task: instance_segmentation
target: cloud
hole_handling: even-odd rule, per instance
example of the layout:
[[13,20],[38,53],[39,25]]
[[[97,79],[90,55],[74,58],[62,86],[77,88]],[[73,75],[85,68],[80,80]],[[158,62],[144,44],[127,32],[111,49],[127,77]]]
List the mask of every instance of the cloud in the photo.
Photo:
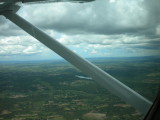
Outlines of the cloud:
[[[126,33],[131,34],[143,34],[147,35],[150,34],[155,35],[156,32],[158,36],[159,24],[159,15],[160,11],[159,6],[159,1],[153,0],[155,1],[144,0],[146,1],[140,0],[119,0],[115,1],[103,0],[96,0],[95,2],[83,3],[84,4],[76,3],[69,3],[71,2],[59,3],[47,4],[27,5],[21,8],[18,13],[23,17],[37,26],[43,29],[56,31],[61,32],[68,34],[102,34],[106,35],[111,34],[122,34]],[[8,22],[4,19],[0,19],[0,24],[5,23],[0,29],[2,35],[17,35],[17,33],[22,34],[20,29],[14,25]]]
[[6,56],[7,54],[7,56],[12,55],[24,55],[35,54],[39,54],[43,52],[45,49],[46,51],[46,47],[45,47],[40,43],[36,41],[36,40],[31,37],[25,36],[13,36],[11,37],[5,37],[0,39],[0,53],[1,57],[2,55]]
[[0,33],[1,37],[4,36],[4,37],[9,36],[18,36],[23,35],[26,33],[10,21],[3,16],[0,16],[0,27],[1,25],[0,29]]
[[[159,16],[160,10],[159,6],[160,2],[157,0],[149,1],[151,0],[96,0],[95,2],[83,3],[84,4],[67,2],[63,3],[45,4],[29,5],[23,6],[18,12],[18,14],[28,21],[32,23],[44,31],[51,36],[55,38],[60,42],[78,53],[86,56],[90,54],[100,56],[109,55],[121,55],[122,52],[125,56],[130,55],[130,56],[138,54],[145,55],[158,54],[160,51],[160,14]],[[0,19],[0,35],[0,55],[41,55],[50,54],[50,50],[45,47],[27,34],[22,30],[8,20],[1,16]]]
[[92,50],[91,52],[92,54],[96,54],[98,52],[96,50]]
[[79,45],[85,46],[87,45],[97,49],[102,48],[100,49],[104,49],[104,46],[106,46],[106,48],[111,48],[128,47],[134,47],[132,48],[139,46],[146,46],[146,48],[148,48],[152,46],[152,49],[157,49],[157,47],[155,47],[160,45],[160,38],[151,38],[153,39],[148,38],[145,36],[141,36],[127,35],[123,34],[117,35],[97,35],[91,34],[93,35],[71,35],[73,36],[62,35],[61,38],[57,39],[63,44],[68,45],[74,45],[72,46]]
[[[38,26],[45,29],[53,29],[57,31],[62,32],[73,34],[86,34],[90,33],[99,34],[115,34],[126,33],[138,32],[139,29],[144,29],[147,24],[146,19],[147,19],[147,15],[145,9],[141,6],[142,2],[140,1],[136,1],[130,0],[132,1],[124,0],[112,2],[111,2],[107,0],[97,0],[97,1],[90,3],[79,4],[71,3],[56,3],[48,5],[43,5],[38,7],[38,5],[24,7],[23,10],[24,10],[21,15]],[[24,11],[28,12],[24,14]]]
[[160,26],[159,24],[156,28],[156,35],[160,36]]

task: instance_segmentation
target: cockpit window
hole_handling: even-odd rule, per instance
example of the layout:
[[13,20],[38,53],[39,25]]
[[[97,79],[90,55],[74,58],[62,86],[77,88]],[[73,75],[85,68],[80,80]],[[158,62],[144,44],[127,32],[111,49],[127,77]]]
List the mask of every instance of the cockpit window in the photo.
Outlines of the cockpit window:
[[[159,2],[138,0],[131,1],[123,0],[60,0],[47,1],[41,0],[32,0],[28,3],[25,1],[18,0],[16,1],[0,1],[0,26],[0,114],[0,119],[9,120],[37,120],[41,119],[54,120],[143,120],[145,113],[141,111],[126,101],[130,101],[130,96],[125,89],[118,88],[111,84],[107,76],[106,78],[109,82],[103,84],[100,80],[105,80],[103,72],[99,72],[99,68],[119,81],[144,97],[150,105],[154,102],[160,85],[160,38],[159,7]],[[78,60],[79,56],[81,56],[98,67],[88,67],[89,62]],[[56,45],[52,48],[52,42],[46,40],[54,38]],[[118,91],[123,91],[121,95],[116,95]],[[143,106],[146,111],[150,108]],[[68,48],[61,49],[64,45]],[[35,39],[41,39],[41,43]],[[80,66],[86,66],[87,70],[82,67]],[[81,70],[78,69],[74,66],[78,66]],[[65,61],[66,57],[69,62]],[[132,101],[138,100],[133,98]],[[51,37],[43,35],[46,34]],[[18,13],[12,13],[16,11]],[[72,54],[70,50],[74,52]]]

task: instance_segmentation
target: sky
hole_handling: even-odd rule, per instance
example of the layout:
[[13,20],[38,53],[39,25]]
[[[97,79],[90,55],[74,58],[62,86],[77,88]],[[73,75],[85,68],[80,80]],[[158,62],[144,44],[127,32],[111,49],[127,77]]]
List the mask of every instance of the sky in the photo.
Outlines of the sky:
[[[159,56],[160,50],[160,0],[96,0],[93,2],[81,3],[65,2],[61,2],[42,4],[22,4],[20,10],[16,13],[37,27],[76,53],[83,57],[120,57],[155,56]],[[0,17],[0,61],[31,60],[38,60],[57,59],[62,58],[56,54],[14,24],[1,15]]]

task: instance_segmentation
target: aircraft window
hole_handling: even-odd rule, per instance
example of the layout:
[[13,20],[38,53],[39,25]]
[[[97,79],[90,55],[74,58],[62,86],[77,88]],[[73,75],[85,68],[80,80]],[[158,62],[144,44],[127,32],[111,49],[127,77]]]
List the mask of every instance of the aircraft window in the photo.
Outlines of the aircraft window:
[[[21,0],[6,2],[0,2],[0,26],[0,114],[0,120],[89,120],[143,120],[147,113],[137,109],[137,105],[141,105],[138,101],[136,106],[135,104],[138,98],[129,99],[130,94],[121,85],[120,87],[110,82],[99,82],[105,79],[101,76],[105,76],[101,70],[91,64],[92,63],[107,73],[114,77],[125,85],[132,89],[147,99],[151,105],[155,100],[160,84],[160,58],[159,54],[160,50],[160,26],[158,12],[160,9],[156,2],[137,0],[133,1],[119,0],[83,0],[79,1],[77,0],[47,1],[46,5],[44,0],[30,0],[26,5],[24,0],[21,8],[15,7],[14,9],[14,4],[21,4]],[[91,62],[89,63],[79,57],[75,53]],[[67,47],[65,48],[56,42],[52,44],[54,40]],[[60,56],[53,52],[48,47],[56,51]],[[16,14],[8,12],[12,10],[17,12]],[[106,79],[113,80],[112,77],[106,77]],[[146,111],[150,109],[147,107],[143,106]],[[124,94],[118,96],[117,92]],[[46,37],[44,33],[52,37]],[[61,55],[69,61],[64,60]],[[81,70],[78,69],[74,66],[78,66]],[[44,32],[39,32],[38,28]],[[87,67],[84,70],[82,66]],[[39,41],[34,39],[35,36]],[[130,104],[131,100],[134,104]],[[116,87],[119,87],[118,92]],[[73,53],[67,49],[69,48]],[[72,66],[69,62],[73,64]]]

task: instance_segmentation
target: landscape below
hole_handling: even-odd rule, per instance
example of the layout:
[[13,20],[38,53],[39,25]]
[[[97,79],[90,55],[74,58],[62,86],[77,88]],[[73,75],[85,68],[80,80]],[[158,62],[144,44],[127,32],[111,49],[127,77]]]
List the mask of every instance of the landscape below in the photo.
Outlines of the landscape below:
[[[66,62],[67,61],[45,61],[23,62],[0,63],[0,120],[141,120],[145,117],[130,105],[127,104],[111,93],[106,89],[97,84],[94,80],[90,79],[79,78],[75,76],[84,76],[89,77],[84,74],[73,66]],[[88,59],[92,62],[125,84],[151,101],[154,101],[155,98],[160,85],[160,58],[155,58],[146,57],[142,58],[114,58],[110,59],[106,58],[102,58]]]

